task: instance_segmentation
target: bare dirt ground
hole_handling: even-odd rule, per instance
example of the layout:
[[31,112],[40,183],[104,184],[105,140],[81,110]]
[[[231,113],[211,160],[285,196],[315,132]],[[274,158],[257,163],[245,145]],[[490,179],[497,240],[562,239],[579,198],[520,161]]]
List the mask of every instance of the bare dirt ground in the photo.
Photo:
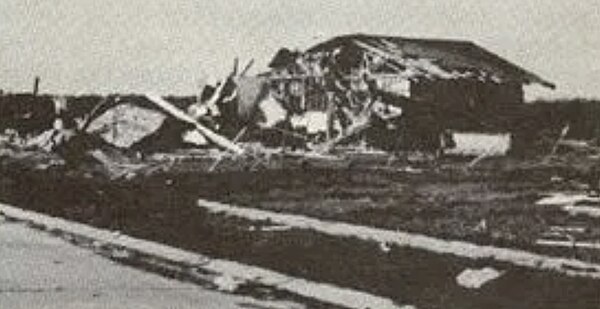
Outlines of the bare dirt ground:
[[[127,180],[110,181],[101,177],[85,177],[81,171],[68,171],[61,168],[34,170],[20,162],[3,160],[0,182],[0,196],[4,202],[57,216],[212,255],[269,268],[292,275],[354,288],[389,297],[402,304],[411,304],[423,308],[597,308],[600,303],[600,285],[597,281],[523,269],[490,261],[474,261],[407,248],[392,248],[389,252],[381,250],[378,244],[351,239],[328,236],[305,230],[270,231],[256,227],[269,224],[212,214],[195,206],[198,198],[228,202],[247,206],[400,230],[417,232],[449,239],[460,239],[479,243],[518,248],[598,262],[598,254],[590,250],[547,250],[534,245],[533,241],[553,225],[582,225],[586,227],[584,237],[592,239],[600,234],[595,219],[570,216],[556,208],[534,205],[545,192],[574,189],[568,182],[551,182],[552,175],[577,174],[561,167],[531,168],[526,162],[490,161],[474,171],[463,171],[464,163],[440,162],[424,166],[421,173],[401,171],[395,166],[387,167],[383,164],[368,164],[368,169],[359,163],[343,168],[312,168],[304,164],[288,169],[230,172],[207,174],[179,166],[178,172],[159,173]],[[467,267],[490,266],[507,272],[478,290],[468,290],[456,285],[455,277]]]

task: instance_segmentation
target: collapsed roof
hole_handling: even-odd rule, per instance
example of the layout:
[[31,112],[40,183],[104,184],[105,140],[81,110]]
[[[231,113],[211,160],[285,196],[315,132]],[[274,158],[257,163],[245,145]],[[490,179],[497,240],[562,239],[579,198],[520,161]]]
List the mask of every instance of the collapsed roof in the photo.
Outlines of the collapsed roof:
[[[474,78],[487,81],[502,82],[513,82],[521,84],[537,84],[554,89],[554,84],[536,75],[469,41],[430,39],[421,39],[387,36],[377,36],[361,34],[354,34],[335,37],[327,41],[318,44],[308,49],[304,55],[309,57],[320,54],[337,54],[345,62],[341,66],[365,56],[372,61],[379,61],[385,63],[384,69],[411,80],[423,78],[432,79],[447,79]],[[278,54],[270,65],[281,64],[282,55]],[[286,53],[285,58],[290,58],[290,53]]]

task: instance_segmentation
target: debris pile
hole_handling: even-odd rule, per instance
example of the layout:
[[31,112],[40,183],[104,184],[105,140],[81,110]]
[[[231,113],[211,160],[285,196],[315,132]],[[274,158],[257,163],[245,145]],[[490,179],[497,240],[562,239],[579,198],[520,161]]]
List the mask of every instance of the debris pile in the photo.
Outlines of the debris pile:
[[[359,136],[376,121],[388,122],[402,116],[402,108],[383,102],[376,89],[367,90],[339,89],[331,93],[329,112],[294,109],[272,90],[268,79],[245,76],[251,62],[239,74],[237,59],[233,70],[226,78],[214,85],[206,85],[197,100],[185,105],[173,103],[157,95],[151,94],[133,98],[129,97],[110,96],[103,98],[88,112],[82,115],[74,115],[67,98],[58,96],[53,98],[54,116],[52,127],[34,136],[21,140],[16,132],[9,130],[3,135],[5,143],[31,150],[36,149],[58,154],[71,166],[78,166],[90,160],[105,166],[113,178],[125,174],[118,166],[135,164],[131,163],[157,151],[171,152],[183,148],[217,148],[233,157],[240,159],[249,157],[252,165],[277,153],[308,158],[325,157],[337,145],[350,141]],[[337,87],[341,80],[331,80],[332,87]],[[218,155],[214,165],[220,162],[224,155]],[[362,81],[365,85],[370,82],[366,75]]]
[[[136,96],[109,96],[92,100],[93,104],[82,104],[73,98],[45,96],[44,100],[53,102],[50,106],[15,117],[20,111],[8,111],[14,121],[3,136],[3,143],[27,150],[36,149],[58,154],[71,166],[78,166],[90,160],[105,166],[110,159],[128,158],[139,163],[157,153],[172,153],[181,149],[219,150],[207,155],[209,171],[213,171],[225,158],[242,163],[243,169],[263,165],[274,157],[291,157],[306,161],[315,159],[322,160],[348,152],[372,153],[381,150],[391,158],[417,153],[421,156],[434,159],[446,154],[472,157],[470,168],[487,157],[507,156],[519,143],[514,140],[521,135],[510,132],[510,122],[498,121],[500,109],[516,109],[522,101],[522,84],[538,83],[553,88],[551,83],[470,42],[413,39],[359,35],[351,35],[334,38],[301,52],[282,48],[269,64],[270,71],[253,76],[247,75],[254,61],[241,68],[236,58],[231,72],[221,80],[205,84],[196,98],[183,100],[151,94]],[[563,131],[550,153],[554,155],[560,147],[583,148],[578,144],[574,146]],[[43,119],[36,123],[39,132],[22,134],[24,118]],[[468,122],[480,126],[463,125]],[[585,144],[587,150],[595,147]]]

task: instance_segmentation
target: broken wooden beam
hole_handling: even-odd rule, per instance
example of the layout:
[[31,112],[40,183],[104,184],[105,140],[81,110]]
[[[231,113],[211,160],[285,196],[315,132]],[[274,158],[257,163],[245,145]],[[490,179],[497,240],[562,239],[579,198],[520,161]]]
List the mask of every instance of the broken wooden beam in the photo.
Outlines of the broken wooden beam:
[[240,77],[244,77],[253,65],[254,63],[254,59],[251,59],[239,75]]
[[236,154],[240,155],[245,152],[243,148],[225,137],[218,134],[201,124],[195,119],[183,111],[167,101],[161,98],[159,95],[147,94],[146,96],[149,100],[174,117],[184,122],[191,124],[202,134],[208,139],[215,144]]

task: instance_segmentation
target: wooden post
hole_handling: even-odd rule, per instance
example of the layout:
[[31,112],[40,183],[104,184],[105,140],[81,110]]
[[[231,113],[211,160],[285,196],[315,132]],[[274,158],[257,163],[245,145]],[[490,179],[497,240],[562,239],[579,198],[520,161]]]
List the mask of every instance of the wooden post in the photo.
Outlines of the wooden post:
[[335,110],[336,108],[334,100],[336,95],[332,92],[327,92],[326,108],[327,118],[326,140],[327,141],[329,141],[333,139],[333,130],[335,118]]
[[33,96],[37,96],[39,91],[40,77],[38,76],[36,76],[34,82],[33,92]]

